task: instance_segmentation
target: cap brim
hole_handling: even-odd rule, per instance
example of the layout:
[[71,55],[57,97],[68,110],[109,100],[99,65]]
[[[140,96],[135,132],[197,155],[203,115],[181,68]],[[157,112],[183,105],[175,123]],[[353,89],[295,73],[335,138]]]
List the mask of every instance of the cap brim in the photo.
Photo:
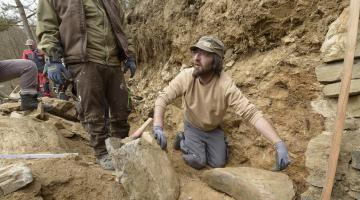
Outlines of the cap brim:
[[198,44],[191,46],[190,49],[191,50],[193,51],[197,49],[200,49],[208,52],[215,53],[214,51],[207,47],[200,44]]

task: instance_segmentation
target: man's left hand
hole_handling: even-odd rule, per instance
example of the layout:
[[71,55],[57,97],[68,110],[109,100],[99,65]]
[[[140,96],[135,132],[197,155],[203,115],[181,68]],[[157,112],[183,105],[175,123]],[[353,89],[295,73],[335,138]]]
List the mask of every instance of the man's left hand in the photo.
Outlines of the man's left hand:
[[290,163],[289,157],[288,155],[288,151],[284,142],[282,141],[280,141],[275,144],[275,145],[277,153],[276,154],[276,165],[274,170],[276,171],[280,171],[285,169]]
[[132,56],[130,56],[125,62],[124,73],[126,73],[129,69],[131,74],[130,76],[131,78],[135,75],[136,69],[136,65],[135,58]]

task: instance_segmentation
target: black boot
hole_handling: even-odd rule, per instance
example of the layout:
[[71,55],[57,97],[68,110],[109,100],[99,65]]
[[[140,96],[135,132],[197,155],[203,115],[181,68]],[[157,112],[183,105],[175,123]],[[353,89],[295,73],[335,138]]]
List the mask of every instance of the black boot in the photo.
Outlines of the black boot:
[[36,94],[20,94],[21,100],[21,110],[24,111],[32,110],[37,109],[38,103],[38,98],[37,100],[38,95]]
[[[39,96],[36,94],[20,94],[21,100],[21,108],[19,108],[23,111],[29,111],[37,109],[38,105],[39,102],[37,98]],[[44,111],[50,111],[53,107],[51,105],[43,104]]]

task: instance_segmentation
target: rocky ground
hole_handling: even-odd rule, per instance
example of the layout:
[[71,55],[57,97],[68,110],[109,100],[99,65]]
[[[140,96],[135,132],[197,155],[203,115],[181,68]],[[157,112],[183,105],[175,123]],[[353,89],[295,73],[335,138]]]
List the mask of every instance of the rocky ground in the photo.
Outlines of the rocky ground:
[[[312,101],[321,101],[324,97],[315,69],[328,61],[320,51],[330,26],[342,13],[348,2],[343,0],[336,1],[272,0],[243,1],[227,0],[171,0],[166,0],[140,1],[127,16],[137,47],[139,69],[134,79],[128,80],[133,96],[135,111],[129,116],[133,131],[140,126],[148,117],[152,117],[154,101],[157,93],[183,68],[191,65],[189,47],[201,36],[207,34],[215,35],[223,40],[227,48],[224,65],[225,71],[231,75],[245,95],[265,113],[266,118],[270,120],[289,148],[292,164],[283,173],[289,176],[294,184],[295,199],[316,199],[320,185],[316,184],[319,177],[314,175],[311,163],[305,164],[314,155],[306,153],[309,141],[315,138],[310,144],[321,144],[315,151],[324,150],[329,138],[321,134],[324,130],[331,131],[331,122],[326,115],[314,108]],[[76,152],[80,154],[77,158],[42,160],[21,160],[29,165],[33,171],[35,181],[25,188],[0,199],[123,199],[120,185],[115,180],[115,176],[110,172],[102,170],[95,162],[86,134],[77,123],[73,122],[73,110],[69,109],[64,112],[53,113],[63,118],[51,117],[45,122],[31,119],[23,120],[9,118],[10,108],[0,119],[1,134],[13,133],[14,137],[24,139],[12,144],[2,143],[2,153],[10,153],[3,149],[10,148],[12,153],[21,152]],[[224,120],[224,129],[230,141],[231,151],[228,167],[253,167],[263,169],[271,169],[274,161],[274,148],[250,126],[245,123],[238,117],[230,112]],[[180,179],[180,200],[197,199],[232,199],[231,197],[208,186],[201,177],[204,170],[194,170],[185,165],[181,157],[181,153],[168,148],[167,155]],[[168,107],[166,114],[166,131],[170,145],[176,132],[182,129],[181,100]],[[346,194],[354,197],[359,190],[356,182],[351,180],[338,188],[339,194]],[[32,138],[29,131],[49,133]],[[21,130],[17,131],[17,123],[25,123]],[[1,160],[1,164],[9,164],[15,161]],[[352,130],[357,134],[359,127],[354,125]],[[343,174],[355,173],[347,169]],[[318,155],[326,161],[326,155]],[[47,135],[58,135],[49,139]],[[28,140],[34,141],[27,147]]]

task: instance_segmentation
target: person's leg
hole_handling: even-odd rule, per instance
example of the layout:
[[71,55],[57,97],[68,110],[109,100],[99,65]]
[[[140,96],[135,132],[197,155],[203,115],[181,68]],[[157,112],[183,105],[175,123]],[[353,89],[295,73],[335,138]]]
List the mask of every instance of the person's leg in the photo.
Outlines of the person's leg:
[[38,85],[37,76],[37,71],[36,64],[33,62],[29,60],[21,59],[16,59],[12,60],[8,60],[0,61],[0,81],[8,81],[18,77],[20,77],[20,82],[21,94],[25,94],[23,95],[29,94],[33,95],[37,94],[37,83]]
[[90,145],[95,149],[95,155],[98,159],[108,153],[105,146],[105,140],[108,136],[105,130],[104,103],[104,98],[105,94],[104,90],[103,77],[102,78],[105,69],[97,64],[89,62],[89,63],[78,64],[69,66],[69,70],[73,78],[75,78],[75,82],[77,90],[77,95],[79,100],[78,109],[79,114],[79,118],[86,131],[90,134]]
[[200,169],[205,167],[206,165],[206,144],[202,141],[203,139],[203,132],[191,126],[188,122],[184,122],[184,138],[180,143],[180,148],[183,153],[183,158],[188,165],[196,169]]
[[227,158],[227,146],[225,140],[225,136],[223,130],[219,129],[215,129],[215,130],[208,132],[205,140],[206,142],[206,148],[207,162],[211,167],[216,168],[224,167],[226,163]]
[[128,136],[130,127],[127,121],[129,113],[128,110],[128,93],[123,74],[122,70],[119,68],[115,68],[109,67],[107,72],[107,83],[106,98],[108,105],[110,109],[110,136],[120,138],[124,138]]

